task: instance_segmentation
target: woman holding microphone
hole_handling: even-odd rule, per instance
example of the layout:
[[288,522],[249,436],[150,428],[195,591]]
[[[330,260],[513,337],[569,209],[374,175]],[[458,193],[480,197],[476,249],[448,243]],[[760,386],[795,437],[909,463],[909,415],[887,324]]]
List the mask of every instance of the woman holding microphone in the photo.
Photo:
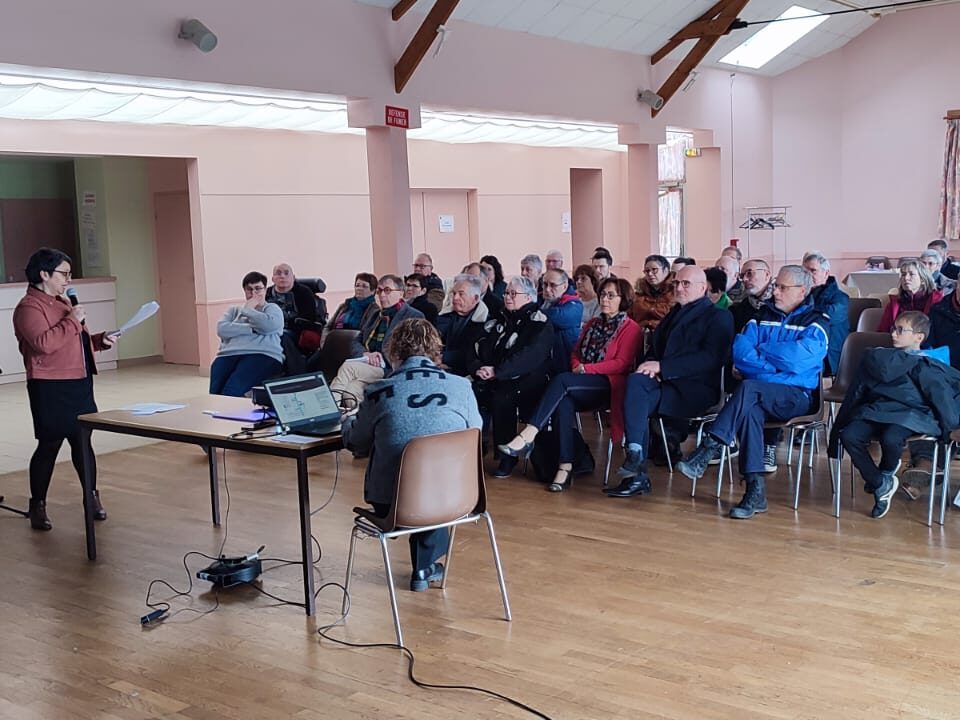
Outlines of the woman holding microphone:
[[[97,371],[92,353],[113,347],[117,336],[101,333],[91,336],[85,326],[85,308],[78,304],[72,305],[65,295],[72,277],[70,257],[58,250],[42,247],[30,256],[25,271],[29,284],[26,294],[19,302],[13,314],[13,324],[27,375],[27,389],[37,445],[29,466],[30,489],[29,516],[32,528],[39,530],[52,530],[52,525],[46,513],[46,496],[59,450],[65,438],[70,443],[72,461],[78,473],[82,473],[83,453],[77,421],[78,414],[97,412],[93,391],[93,376]],[[105,520],[107,516],[96,489],[96,459],[89,485],[93,491],[94,519]]]

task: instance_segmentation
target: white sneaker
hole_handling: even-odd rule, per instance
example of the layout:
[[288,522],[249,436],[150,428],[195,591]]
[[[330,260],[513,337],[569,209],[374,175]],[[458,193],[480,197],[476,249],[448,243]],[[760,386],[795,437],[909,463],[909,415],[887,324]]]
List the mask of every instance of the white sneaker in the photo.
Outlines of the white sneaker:
[[776,445],[765,445],[763,458],[764,464],[764,473],[775,473],[778,469],[776,453],[777,447]]

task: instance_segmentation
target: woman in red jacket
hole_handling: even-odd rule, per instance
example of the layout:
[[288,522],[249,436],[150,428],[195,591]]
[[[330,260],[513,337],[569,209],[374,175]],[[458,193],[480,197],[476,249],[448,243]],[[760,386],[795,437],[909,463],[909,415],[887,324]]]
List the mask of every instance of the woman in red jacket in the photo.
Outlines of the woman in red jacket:
[[[27,375],[27,388],[37,445],[29,466],[30,488],[29,516],[33,529],[48,530],[53,528],[46,512],[46,496],[59,450],[65,438],[70,443],[72,460],[78,474],[82,471],[83,451],[77,424],[78,415],[97,411],[93,393],[93,376],[97,371],[92,352],[112,348],[117,338],[100,333],[90,337],[84,324],[86,315],[83,305],[71,305],[64,295],[71,280],[71,260],[64,252],[42,247],[30,257],[25,271],[29,284],[26,294],[17,305],[13,315],[14,328]],[[96,486],[96,466],[91,481],[95,520],[105,520],[107,516],[101,504]]]
[[896,320],[902,313],[913,310],[921,312],[925,315],[929,316],[931,308],[942,300],[943,295],[941,291],[937,289],[935,281],[927,268],[917,261],[910,260],[903,263],[899,267],[900,281],[897,293],[891,294],[876,331],[887,333],[891,330]]
[[623,436],[623,402],[627,376],[634,369],[642,340],[642,330],[626,313],[633,301],[633,289],[626,279],[608,278],[600,283],[598,294],[601,314],[585,326],[572,353],[571,372],[560,373],[551,380],[535,413],[523,430],[509,444],[497,446],[500,452],[513,457],[526,457],[532,449],[535,437],[553,417],[552,427],[557,431],[559,464],[556,477],[547,489],[553,492],[565,491],[572,484],[574,413],[583,410],[592,410],[609,407],[611,411],[611,434],[616,444]]

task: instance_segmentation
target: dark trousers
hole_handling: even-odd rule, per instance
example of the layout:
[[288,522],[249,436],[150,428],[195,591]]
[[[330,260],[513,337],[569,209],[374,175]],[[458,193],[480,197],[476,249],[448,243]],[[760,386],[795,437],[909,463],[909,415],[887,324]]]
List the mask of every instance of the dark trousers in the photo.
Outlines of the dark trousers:
[[648,456],[650,417],[656,414],[661,398],[660,383],[655,379],[641,374],[633,373],[627,378],[624,408],[625,430],[625,437],[628,444],[639,444],[642,448],[642,458],[646,460]]
[[558,463],[573,463],[573,444],[574,416],[577,411],[599,409],[609,407],[610,401],[610,384],[607,375],[566,372],[556,376],[549,382],[539,405],[530,419],[530,424],[541,430],[545,427],[548,421],[553,417],[553,426],[558,442]]
[[211,365],[209,390],[211,394],[242,397],[253,387],[279,374],[282,369],[282,364],[269,356],[257,353],[217,357]]
[[541,380],[527,380],[488,381],[473,384],[480,410],[485,420],[489,420],[492,425],[493,444],[497,445],[509,443],[517,434],[517,417],[526,418],[530,417],[536,404],[542,393],[543,385]]
[[[902,426],[858,419],[851,422],[840,430],[840,437],[844,448],[867,484],[874,490],[881,485],[881,473],[892,473],[900,460],[906,441],[913,433]],[[878,440],[881,447],[881,459],[879,465],[875,463],[868,450],[873,440]]]
[[[54,440],[48,439],[42,439],[38,441],[38,445],[30,460],[29,469],[31,496],[32,500],[43,501],[46,497],[59,451],[65,438],[59,438]],[[80,439],[80,433],[76,432],[65,439],[69,442],[71,449],[71,459],[78,475],[82,474],[83,460],[83,446]],[[96,490],[96,457],[91,453],[92,463],[92,474],[90,480],[90,490]]]
[[798,387],[752,380],[744,380],[722,409],[709,432],[722,443],[730,445],[736,437],[740,444],[739,462],[741,474],[764,473],[764,423],[769,420],[782,421],[808,413],[812,404],[811,392]]
[[[431,565],[446,553],[449,540],[449,529],[444,527],[439,529],[413,534],[409,536],[411,563],[413,571],[427,570]],[[374,512],[378,515],[384,517],[389,513],[390,506],[378,503],[373,503]]]

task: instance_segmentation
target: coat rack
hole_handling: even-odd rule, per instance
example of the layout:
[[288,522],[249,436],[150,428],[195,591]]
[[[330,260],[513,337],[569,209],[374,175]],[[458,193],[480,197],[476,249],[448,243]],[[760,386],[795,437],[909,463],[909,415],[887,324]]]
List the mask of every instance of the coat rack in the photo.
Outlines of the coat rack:
[[[770,206],[752,206],[743,208],[747,213],[747,219],[738,227],[747,230],[746,243],[746,257],[750,258],[768,255],[774,264],[787,262],[787,243],[786,230],[791,226],[787,217],[790,206],[782,205],[772,205]],[[782,256],[778,259],[776,250],[778,246],[782,246]],[[757,252],[752,249],[755,242],[758,246]],[[760,233],[760,236],[754,237],[754,233]]]

